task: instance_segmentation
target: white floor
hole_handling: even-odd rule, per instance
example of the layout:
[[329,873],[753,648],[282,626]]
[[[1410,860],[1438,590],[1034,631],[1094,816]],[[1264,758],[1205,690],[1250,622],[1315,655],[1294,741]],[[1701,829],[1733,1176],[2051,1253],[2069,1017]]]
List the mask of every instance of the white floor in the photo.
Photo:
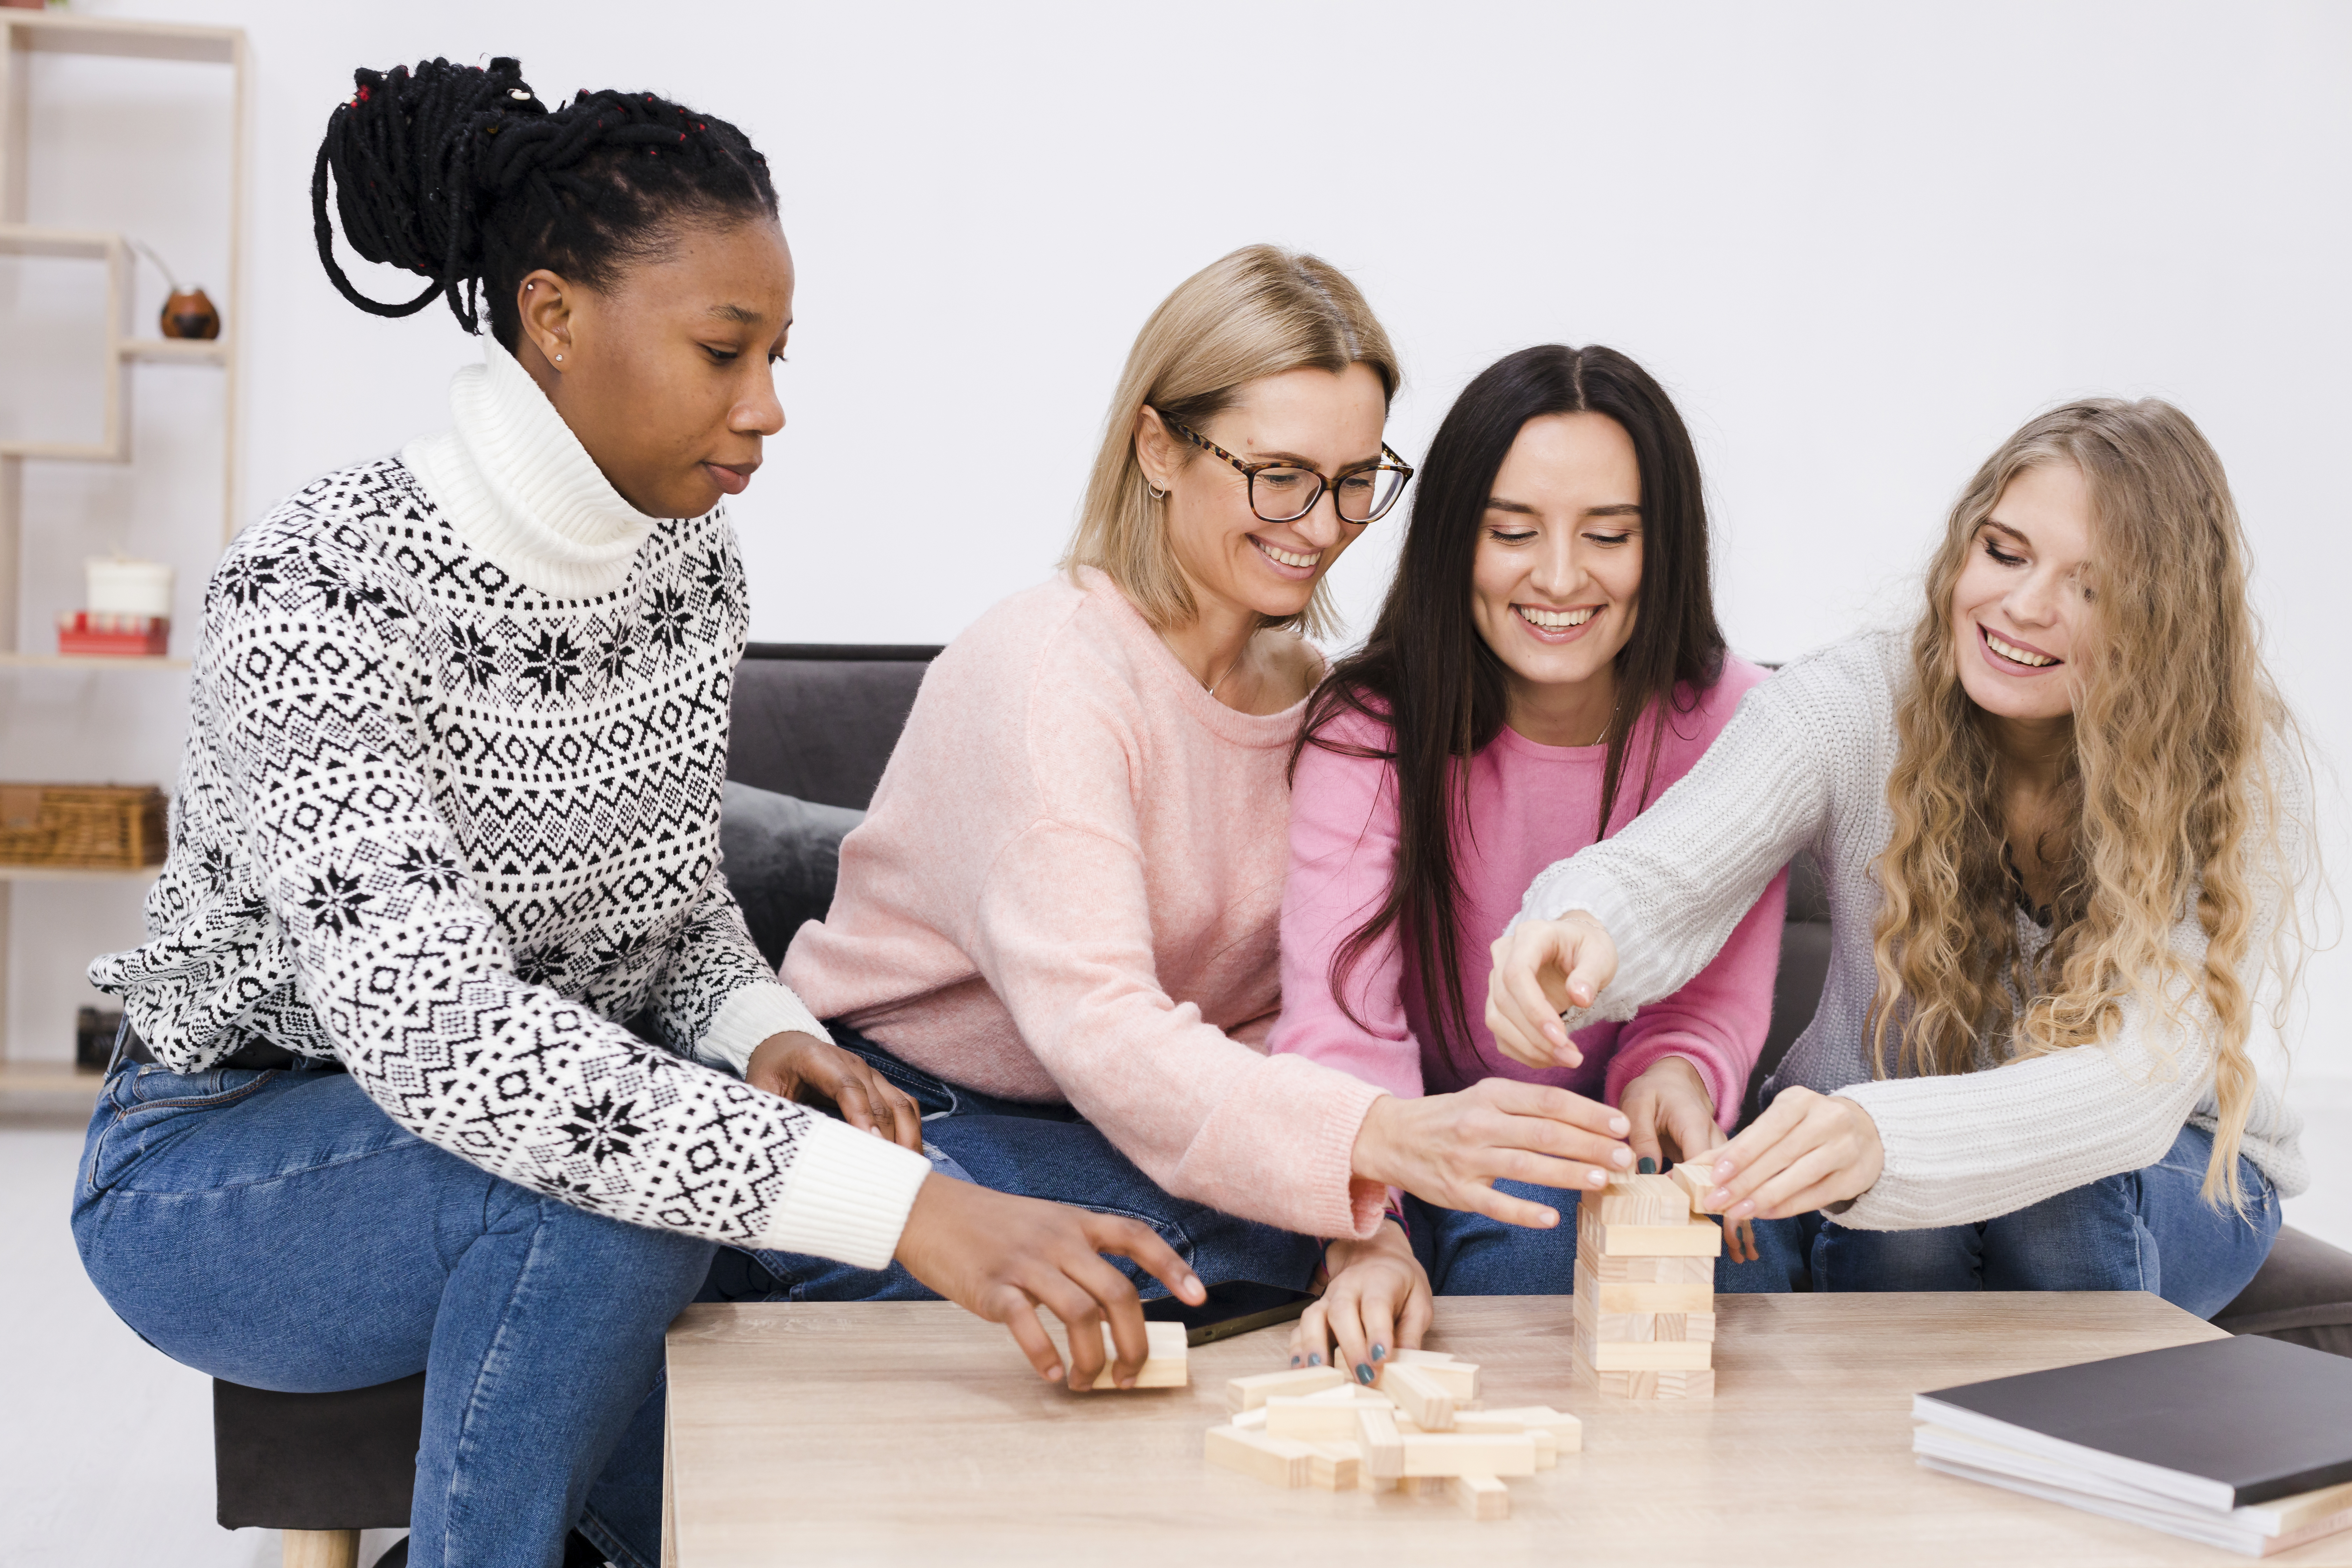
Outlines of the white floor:
[[[209,1380],[154,1352],[111,1316],[82,1274],[65,1221],[80,1142],[79,1117],[68,1111],[0,1112],[0,1343],[16,1345],[0,1405],[0,1563],[11,1568],[274,1568],[280,1559],[274,1531],[225,1531],[213,1523]],[[2352,1082],[2307,1085],[2298,1098],[2308,1118],[2304,1144],[2314,1168],[2314,1189],[2287,1205],[2288,1223],[2352,1249]],[[363,1565],[398,1535],[373,1531],[362,1543]]]

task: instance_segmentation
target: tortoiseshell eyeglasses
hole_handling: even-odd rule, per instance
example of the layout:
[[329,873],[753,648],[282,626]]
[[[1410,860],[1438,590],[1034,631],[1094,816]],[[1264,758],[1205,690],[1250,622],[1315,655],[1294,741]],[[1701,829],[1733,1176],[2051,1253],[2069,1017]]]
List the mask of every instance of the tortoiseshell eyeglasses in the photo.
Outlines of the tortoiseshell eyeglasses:
[[1190,443],[1225,461],[1246,478],[1251,510],[1263,522],[1278,523],[1296,521],[1311,512],[1328,488],[1334,494],[1339,517],[1349,524],[1362,525],[1378,521],[1391,509],[1416,471],[1383,442],[1381,448],[1382,460],[1349,468],[1331,480],[1315,470],[1291,462],[1247,463],[1162,413],[1161,421]]

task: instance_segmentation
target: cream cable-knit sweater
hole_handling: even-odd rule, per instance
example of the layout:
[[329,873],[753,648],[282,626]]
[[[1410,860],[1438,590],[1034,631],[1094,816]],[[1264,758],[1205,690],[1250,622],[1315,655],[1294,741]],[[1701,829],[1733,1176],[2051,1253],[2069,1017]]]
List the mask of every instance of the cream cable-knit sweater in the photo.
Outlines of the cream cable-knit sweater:
[[[253,1041],[338,1061],[397,1124],[500,1176],[598,1213],[740,1245],[886,1265],[929,1164],[919,1156],[729,1077],[770,1034],[823,1028],[760,957],[718,868],[730,680],[747,634],[743,576],[723,509],[695,520],[654,520],[627,506],[526,371],[487,339],[484,364],[459,371],[451,392],[455,430],[312,482],[237,538],[209,582],[169,858],[147,902],[147,942],[91,965],[163,1066],[197,1073]],[[642,1016],[658,1047],[622,1026]]]
[[[1970,1073],[1871,1081],[1863,1026],[1876,987],[1871,940],[1879,895],[1871,866],[1893,836],[1885,787],[1896,755],[1895,703],[1909,677],[1906,637],[1883,631],[1857,636],[1797,661],[1752,692],[1702,760],[1655,805],[1617,835],[1546,869],[1530,887],[1517,921],[1589,910],[1615,940],[1621,968],[1591,1008],[1570,1015],[1571,1031],[1594,1018],[1629,1018],[1637,1007],[1676,992],[1714,956],[1769,879],[1794,854],[1811,850],[1824,872],[1832,917],[1832,954],[1819,1009],[1766,1089],[1798,1084],[1853,1099],[1873,1116],[1885,1145],[1885,1169],[1875,1184],[1836,1217],[1850,1227],[1892,1230],[1979,1222],[2161,1159],[2185,1123],[2215,1126],[2210,1047],[2195,1026],[2211,1019],[2200,996],[2186,1007],[2187,1029],[2141,998],[2126,1002],[2116,1039]],[[2243,1151],[2286,1196],[2309,1184],[2298,1142],[2301,1120],[2283,1100],[2284,1057],[2259,1024],[2253,1042],[2262,1079],[2244,1133]],[[2173,951],[2200,963],[2205,940],[2192,910],[2174,928]],[[2245,980],[2252,990],[2267,932],[2258,932]],[[2047,936],[2021,914],[2021,938],[2036,946]]]

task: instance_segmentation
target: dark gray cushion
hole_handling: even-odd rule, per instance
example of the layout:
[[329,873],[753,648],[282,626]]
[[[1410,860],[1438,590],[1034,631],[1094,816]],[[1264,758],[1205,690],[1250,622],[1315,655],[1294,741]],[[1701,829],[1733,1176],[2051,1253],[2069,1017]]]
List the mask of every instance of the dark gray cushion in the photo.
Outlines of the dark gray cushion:
[[840,841],[864,817],[864,811],[813,803],[730,780],[722,788],[720,833],[723,873],[746,917],[753,940],[772,966],[779,963],[793,935],[803,922],[825,917],[836,881]]
[[320,1394],[280,1394],[215,1380],[216,1518],[225,1529],[260,1527],[290,1530],[406,1528],[409,1521],[424,1397],[425,1373],[358,1390]]
[[929,659],[940,650],[930,647],[751,644],[738,667],[731,699],[728,778],[806,801],[862,809],[867,805],[911,707]]
[[2280,1231],[2269,1258],[2248,1288],[2212,1321],[2229,1332],[2262,1334],[2352,1357],[2352,1254],[2289,1226]]

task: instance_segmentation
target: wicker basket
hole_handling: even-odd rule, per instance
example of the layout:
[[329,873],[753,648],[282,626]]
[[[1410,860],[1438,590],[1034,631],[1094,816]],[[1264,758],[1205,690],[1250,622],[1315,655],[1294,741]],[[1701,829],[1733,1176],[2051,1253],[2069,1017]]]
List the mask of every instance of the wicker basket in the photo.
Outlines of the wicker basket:
[[152,786],[0,784],[0,864],[68,868],[132,869],[161,864],[166,851],[166,805],[163,792]]

